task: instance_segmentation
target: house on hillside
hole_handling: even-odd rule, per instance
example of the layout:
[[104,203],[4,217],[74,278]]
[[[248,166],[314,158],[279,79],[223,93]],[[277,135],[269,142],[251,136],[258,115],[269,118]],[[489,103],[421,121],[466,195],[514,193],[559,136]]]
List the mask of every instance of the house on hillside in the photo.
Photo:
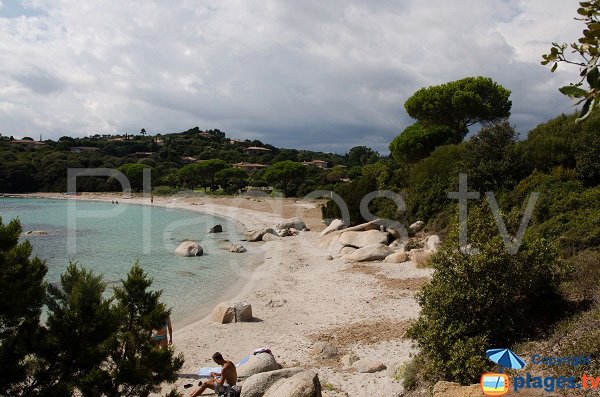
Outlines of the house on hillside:
[[259,154],[270,153],[271,151],[270,149],[262,147],[258,147],[252,146],[244,149],[244,153],[248,155],[254,155]]
[[241,162],[239,163],[233,164],[232,166],[236,168],[242,169],[248,172],[254,172],[262,169],[267,168],[267,165],[261,164],[256,164]]
[[328,167],[328,163],[327,161],[319,160],[313,160],[311,161],[304,161],[303,164],[305,166],[315,166],[322,169],[327,169]]
[[24,140],[16,140],[8,141],[12,144],[17,144],[29,146],[34,147],[40,147],[46,145],[44,142],[35,141],[26,139]]
[[101,150],[100,148],[94,147],[87,147],[83,146],[85,147],[72,147],[71,146],[70,151],[74,153],[91,152],[96,152]]
[[182,157],[181,160],[182,162],[187,164],[196,163],[197,161],[197,159],[193,157],[187,156],[186,157]]

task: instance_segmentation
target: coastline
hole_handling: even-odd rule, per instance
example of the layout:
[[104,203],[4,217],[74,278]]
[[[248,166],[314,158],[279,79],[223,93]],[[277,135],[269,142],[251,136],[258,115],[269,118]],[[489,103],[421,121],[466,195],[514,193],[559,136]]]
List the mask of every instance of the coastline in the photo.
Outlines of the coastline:
[[[145,198],[135,194],[128,198],[121,194],[103,193],[86,193],[77,196],[65,195],[57,193],[36,192],[38,193],[11,194],[9,193],[0,195],[0,197],[17,198],[27,198],[61,200],[67,200],[71,199],[94,202],[110,202],[114,200],[121,200],[121,204],[151,206],[195,213],[200,213],[214,217],[216,222],[234,226],[236,234],[244,236],[247,231],[254,228],[267,226],[263,224],[250,222],[251,216],[245,217],[243,221],[235,217],[229,206],[207,206],[199,205],[195,202],[203,197],[160,197],[151,203],[149,198]],[[236,278],[229,288],[219,296],[219,301],[235,300],[240,297],[252,277],[253,270],[260,266],[265,256],[260,247],[245,247],[249,250],[242,254],[230,254],[238,255],[241,262],[242,276]],[[179,329],[197,322],[209,316],[215,305],[204,305],[192,314],[173,322],[174,329]],[[219,222],[221,220],[226,222]]]
[[[269,347],[283,367],[297,366],[317,369],[322,383],[328,385],[323,394],[329,397],[399,395],[403,388],[394,373],[414,352],[411,341],[405,338],[405,329],[418,314],[420,309],[414,295],[431,275],[431,269],[419,269],[411,262],[396,264],[377,262],[350,265],[340,258],[330,259],[326,248],[320,248],[319,230],[324,229],[319,208],[313,204],[291,199],[268,201],[262,198],[182,197],[154,197],[154,205],[203,212],[211,211],[212,215],[232,218],[246,229],[274,225],[281,220],[297,216],[303,219],[311,230],[298,235],[267,242],[243,243],[250,253],[263,253],[253,264],[238,291],[231,290],[224,294],[224,301],[244,301],[251,304],[256,321],[247,323],[220,324],[212,323],[207,315],[186,323],[178,322],[174,330],[174,346],[177,352],[183,353],[186,360],[178,381],[173,385],[165,385],[163,391],[168,391],[174,386],[184,393],[183,384],[196,382],[194,375],[199,367],[211,366],[211,355],[218,350],[228,359],[238,361],[258,347]],[[313,353],[315,342],[328,341],[337,345],[340,357],[349,355],[367,363],[383,363],[388,369],[374,373],[363,373],[336,360],[322,360]],[[98,194],[84,194],[76,199],[110,201],[118,197],[119,202],[138,203],[140,198],[122,199],[122,195]],[[30,194],[23,197],[70,198],[59,194]]]

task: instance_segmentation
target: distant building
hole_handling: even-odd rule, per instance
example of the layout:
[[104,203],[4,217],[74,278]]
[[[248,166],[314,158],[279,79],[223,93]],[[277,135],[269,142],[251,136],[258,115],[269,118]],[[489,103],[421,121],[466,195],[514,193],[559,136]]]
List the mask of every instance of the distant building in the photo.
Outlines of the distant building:
[[197,161],[197,159],[193,157],[188,156],[186,157],[182,157],[181,160],[184,163],[190,164],[192,163],[196,163]]
[[311,161],[304,161],[303,164],[305,166],[315,166],[322,169],[327,169],[328,167],[328,163],[327,161],[319,160],[313,160]]
[[199,132],[198,135],[203,137],[210,138],[213,136],[208,132]]
[[271,150],[267,148],[261,147],[249,147],[244,149],[244,153],[247,154],[262,154],[271,152]]
[[100,148],[94,147],[72,147],[71,146],[70,151],[74,153],[91,152],[95,152],[100,151]]
[[46,145],[44,142],[42,142],[30,140],[24,139],[26,140],[14,140],[10,141],[10,143],[15,144],[27,145],[29,146],[36,147],[40,147]]
[[229,144],[240,144],[244,142],[242,140],[234,139],[229,139]]
[[233,167],[237,168],[242,169],[248,172],[253,172],[262,169],[267,168],[267,165],[261,164],[256,164],[241,162],[239,163],[233,164]]

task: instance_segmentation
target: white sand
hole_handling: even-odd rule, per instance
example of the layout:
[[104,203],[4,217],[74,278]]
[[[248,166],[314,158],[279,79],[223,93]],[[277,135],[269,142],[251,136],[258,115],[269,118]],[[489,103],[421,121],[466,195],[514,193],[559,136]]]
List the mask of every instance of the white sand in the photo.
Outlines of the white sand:
[[[385,281],[429,277],[432,271],[417,268],[410,262],[402,264],[367,263],[358,271],[348,271],[352,266],[339,259],[325,260],[327,252],[317,244],[319,231],[324,227],[320,221],[320,212],[315,206],[290,200],[262,201],[244,199],[204,198],[155,198],[154,204],[205,212],[234,219],[240,222],[248,229],[264,226],[273,226],[282,219],[295,215],[302,217],[313,231],[271,242],[244,243],[249,249],[263,251],[265,260],[249,277],[248,282],[234,299],[251,303],[257,322],[222,325],[211,323],[207,317],[174,331],[174,347],[185,355],[185,362],[181,378],[175,385],[182,393],[188,393],[182,388],[185,383],[197,383],[196,379],[185,374],[194,374],[200,366],[214,366],[210,358],[215,351],[220,351],[228,360],[237,361],[258,347],[269,347],[282,365],[318,368],[326,396],[388,397],[401,395],[402,385],[393,378],[393,369],[407,360],[412,351],[410,341],[403,338],[404,328],[385,330],[385,324],[401,324],[417,318],[419,307],[414,298],[414,291]],[[355,340],[347,337],[340,342],[344,352],[352,352],[362,359],[376,360],[385,364],[388,370],[372,374],[361,374],[352,369],[342,368],[337,360],[322,362],[311,355],[315,334],[333,333],[334,329],[361,330]],[[109,200],[117,196],[89,194],[79,198]],[[137,198],[126,201],[141,203],[143,199]]]

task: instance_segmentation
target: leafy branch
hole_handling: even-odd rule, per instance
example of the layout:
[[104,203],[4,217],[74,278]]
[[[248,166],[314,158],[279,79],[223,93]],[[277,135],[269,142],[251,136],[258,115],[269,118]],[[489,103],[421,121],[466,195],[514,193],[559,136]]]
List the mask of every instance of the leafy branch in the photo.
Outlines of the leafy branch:
[[[551,72],[555,72],[560,63],[578,66],[580,70],[580,78],[577,82],[560,88],[559,91],[563,94],[578,100],[577,105],[584,103],[576,122],[580,122],[588,118],[600,101],[600,73],[598,66],[600,59],[600,0],[589,1],[580,2],[580,7],[577,11],[578,15],[575,19],[585,22],[586,28],[582,31],[583,36],[576,43],[566,44],[553,43],[549,53],[542,56],[542,65],[552,64]],[[586,82],[589,88],[582,88]]]

